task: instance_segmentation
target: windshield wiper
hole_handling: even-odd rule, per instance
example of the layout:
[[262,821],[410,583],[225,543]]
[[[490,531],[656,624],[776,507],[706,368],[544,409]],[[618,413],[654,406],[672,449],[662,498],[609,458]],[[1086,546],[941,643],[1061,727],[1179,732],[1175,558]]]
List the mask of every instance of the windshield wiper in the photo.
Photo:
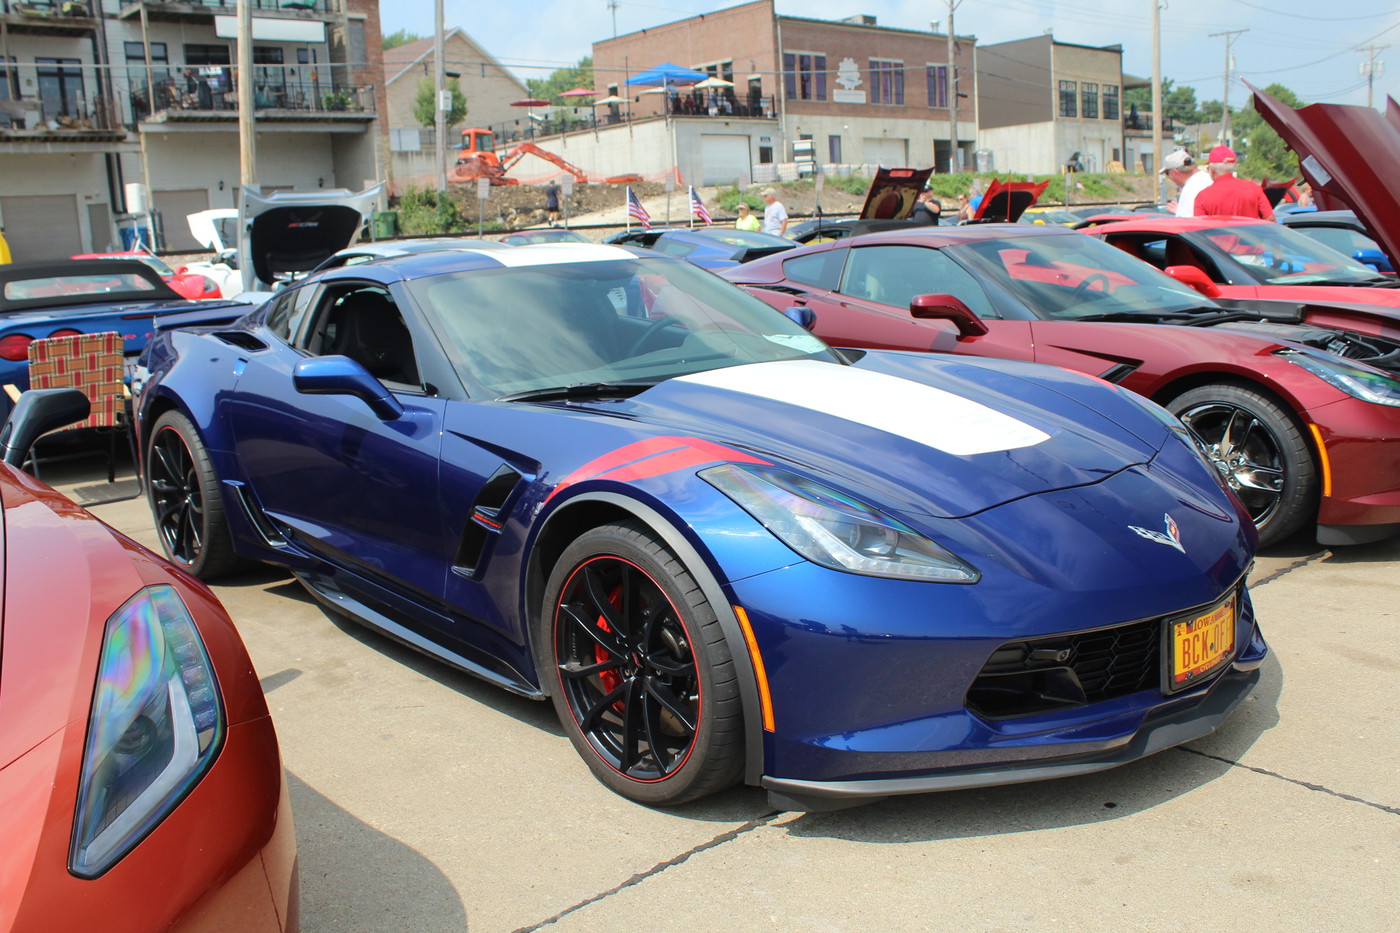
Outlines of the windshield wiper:
[[654,386],[655,382],[643,381],[622,383],[612,382],[582,383],[522,391],[498,397],[497,401],[538,401],[562,399],[582,399],[612,397],[632,397]]

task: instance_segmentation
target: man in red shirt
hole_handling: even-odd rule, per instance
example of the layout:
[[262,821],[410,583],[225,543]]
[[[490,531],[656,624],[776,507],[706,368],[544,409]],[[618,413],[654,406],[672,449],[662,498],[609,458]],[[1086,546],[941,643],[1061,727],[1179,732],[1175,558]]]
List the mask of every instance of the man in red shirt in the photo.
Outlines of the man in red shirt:
[[1236,155],[1228,146],[1220,145],[1210,151],[1207,168],[1214,181],[1196,196],[1194,206],[1194,216],[1234,216],[1274,220],[1273,210],[1260,185],[1237,177],[1234,173],[1236,168]]

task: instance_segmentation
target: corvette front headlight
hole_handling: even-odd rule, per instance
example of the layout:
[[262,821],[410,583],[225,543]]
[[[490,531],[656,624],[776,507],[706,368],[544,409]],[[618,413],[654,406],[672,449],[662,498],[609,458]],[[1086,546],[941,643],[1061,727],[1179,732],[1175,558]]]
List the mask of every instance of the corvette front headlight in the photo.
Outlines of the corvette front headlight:
[[928,538],[895,519],[826,486],[782,470],[753,468],[727,464],[701,471],[698,475],[729,497],[797,553],[820,565],[857,574],[950,583],[976,583],[980,578],[980,572]]
[[125,855],[173,810],[213,762],[224,733],[224,715],[212,667],[193,620],[173,587],[159,584],[139,591],[108,619],[102,645],[82,767],[69,867],[78,877],[96,877]]
[[1351,364],[1342,359],[1323,354],[1288,348],[1275,351],[1276,355],[1300,366],[1334,387],[1360,400],[1400,408],[1400,382],[1386,374],[1375,370]]

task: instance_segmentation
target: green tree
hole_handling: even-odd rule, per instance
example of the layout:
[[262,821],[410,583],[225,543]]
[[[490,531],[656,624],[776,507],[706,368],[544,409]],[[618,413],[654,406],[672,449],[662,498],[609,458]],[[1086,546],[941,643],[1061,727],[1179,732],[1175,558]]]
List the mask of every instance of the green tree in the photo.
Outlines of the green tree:
[[[1197,108],[1196,92],[1193,86],[1175,86],[1173,79],[1163,77],[1162,83],[1162,97],[1164,114],[1179,124],[1194,124],[1202,121]],[[1124,101],[1125,107],[1135,104],[1140,112],[1150,112],[1152,105],[1151,87],[1137,87],[1124,92]]]
[[[1284,180],[1299,173],[1296,155],[1288,150],[1283,140],[1264,120],[1255,108],[1252,101],[1232,117],[1232,134],[1237,141],[1236,149],[1240,156],[1239,175],[1253,179]],[[1297,108],[1305,105],[1292,91],[1280,84],[1274,83],[1263,89],[1286,105]]]
[[575,66],[556,70],[543,79],[527,79],[526,84],[529,94],[533,97],[548,100],[557,105],[562,105],[556,98],[560,93],[580,87],[592,88],[594,84],[592,56],[584,56]]
[[385,50],[408,44],[419,40],[423,37],[415,33],[409,32],[403,28],[382,37],[382,46]]
[[[413,115],[423,126],[431,128],[436,126],[435,84],[431,78],[424,77],[419,81],[412,111]],[[456,78],[447,78],[446,87],[452,96],[452,105],[446,116],[446,126],[450,128],[460,124],[468,113],[467,102],[460,89],[460,81]]]

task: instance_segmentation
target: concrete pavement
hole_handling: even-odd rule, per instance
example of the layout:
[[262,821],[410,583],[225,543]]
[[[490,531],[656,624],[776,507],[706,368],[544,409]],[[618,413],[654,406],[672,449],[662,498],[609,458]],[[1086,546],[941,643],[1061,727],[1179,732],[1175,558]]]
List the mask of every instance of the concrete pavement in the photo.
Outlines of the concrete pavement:
[[[774,813],[760,791],[742,788],[673,812],[650,810],[615,797],[593,779],[557,726],[551,707],[496,690],[320,609],[286,575],[262,569],[215,587],[247,641],[277,723],[299,831],[304,931],[541,931],[581,933],[622,929],[708,931],[1178,931],[1185,928],[1393,933],[1400,920],[1400,647],[1395,590],[1400,541],[1330,553],[1297,540],[1262,555],[1252,578],[1255,605],[1273,651],[1258,689],[1218,734],[1111,772],[1045,783],[899,799],[831,814]],[[145,543],[156,544],[143,499],[93,506],[94,514]]]

